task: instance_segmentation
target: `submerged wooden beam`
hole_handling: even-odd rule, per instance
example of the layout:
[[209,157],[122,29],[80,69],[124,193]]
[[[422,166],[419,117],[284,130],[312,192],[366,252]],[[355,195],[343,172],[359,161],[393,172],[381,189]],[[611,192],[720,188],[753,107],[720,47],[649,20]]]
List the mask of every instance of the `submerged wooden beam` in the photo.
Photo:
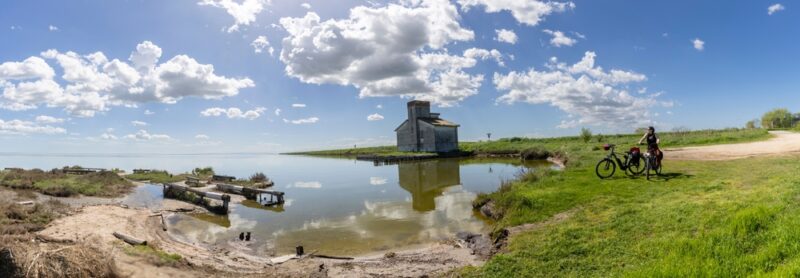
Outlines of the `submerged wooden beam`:
[[134,245],[147,245],[147,241],[135,238],[131,236],[116,232],[112,234],[119,239],[120,239],[129,244]]
[[252,188],[229,184],[217,183],[217,189],[221,191],[230,193],[239,194],[244,196],[248,199],[260,201],[257,196],[264,194],[269,195],[271,200],[274,196],[277,200],[270,203],[271,204],[284,204],[284,197],[285,193],[280,191]]
[[[192,193],[200,198],[199,200],[195,200],[196,203],[201,203],[204,205],[208,205],[202,200],[205,198],[213,199],[222,201],[222,212],[227,213],[229,207],[230,197],[229,195],[215,192],[207,192],[181,185],[169,183],[163,184],[164,188],[164,196],[177,195],[183,195],[183,193],[188,192]],[[176,194],[171,194],[170,192],[174,192]]]

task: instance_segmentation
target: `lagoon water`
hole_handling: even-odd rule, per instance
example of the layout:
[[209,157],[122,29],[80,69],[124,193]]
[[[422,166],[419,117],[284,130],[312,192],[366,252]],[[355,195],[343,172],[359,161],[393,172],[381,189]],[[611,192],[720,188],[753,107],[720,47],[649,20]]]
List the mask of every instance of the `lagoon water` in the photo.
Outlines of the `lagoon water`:
[[[472,210],[471,203],[479,192],[490,192],[497,189],[502,180],[511,178],[525,168],[552,167],[548,162],[521,162],[515,159],[445,159],[390,165],[376,166],[371,162],[348,159],[266,154],[142,155],[44,155],[6,154],[2,167],[15,167],[48,169],[72,165],[105,168],[119,168],[129,171],[136,168],[163,169],[176,173],[189,171],[196,167],[212,166],[217,173],[244,178],[256,172],[262,172],[275,182],[274,190],[286,192],[286,203],[280,207],[264,207],[253,200],[231,205],[229,216],[218,216],[209,214],[189,215],[177,215],[169,219],[172,235],[188,240],[212,244],[236,244],[240,232],[251,232],[253,240],[248,245],[254,255],[291,254],[297,245],[329,255],[355,255],[405,247],[432,242],[450,237],[460,231],[485,232],[489,224]],[[147,206],[162,197],[159,186],[145,186],[136,190],[129,199]]]

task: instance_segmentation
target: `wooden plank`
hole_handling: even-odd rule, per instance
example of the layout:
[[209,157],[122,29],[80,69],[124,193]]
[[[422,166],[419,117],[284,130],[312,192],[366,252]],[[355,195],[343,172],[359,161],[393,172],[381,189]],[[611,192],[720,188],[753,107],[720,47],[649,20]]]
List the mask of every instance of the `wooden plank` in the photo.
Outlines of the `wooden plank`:
[[135,238],[131,236],[116,232],[112,234],[119,239],[120,239],[129,244],[134,245],[147,245],[147,241]]

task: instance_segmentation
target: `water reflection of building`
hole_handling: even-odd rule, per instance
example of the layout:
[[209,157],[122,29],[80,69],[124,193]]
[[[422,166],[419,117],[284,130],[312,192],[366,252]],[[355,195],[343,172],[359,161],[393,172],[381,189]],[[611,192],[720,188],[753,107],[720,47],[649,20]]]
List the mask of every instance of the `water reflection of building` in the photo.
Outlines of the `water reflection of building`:
[[412,206],[415,211],[430,211],[435,209],[435,197],[440,196],[444,188],[455,185],[461,184],[459,166],[458,160],[452,159],[447,160],[434,160],[410,163],[402,163],[398,165],[399,177],[400,186],[412,194]]

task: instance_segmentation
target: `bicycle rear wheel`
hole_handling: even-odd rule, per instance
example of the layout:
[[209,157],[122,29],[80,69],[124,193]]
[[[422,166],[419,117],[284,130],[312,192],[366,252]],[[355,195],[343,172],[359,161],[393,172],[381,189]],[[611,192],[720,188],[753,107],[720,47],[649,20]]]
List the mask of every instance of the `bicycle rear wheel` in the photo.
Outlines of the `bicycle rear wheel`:
[[596,173],[599,178],[603,179],[611,177],[615,172],[616,168],[616,164],[610,159],[606,158],[602,160],[597,163],[596,168]]
[[636,158],[632,158],[628,161],[627,168],[629,175],[636,176],[640,175],[644,172],[646,164],[646,162],[640,157]]

